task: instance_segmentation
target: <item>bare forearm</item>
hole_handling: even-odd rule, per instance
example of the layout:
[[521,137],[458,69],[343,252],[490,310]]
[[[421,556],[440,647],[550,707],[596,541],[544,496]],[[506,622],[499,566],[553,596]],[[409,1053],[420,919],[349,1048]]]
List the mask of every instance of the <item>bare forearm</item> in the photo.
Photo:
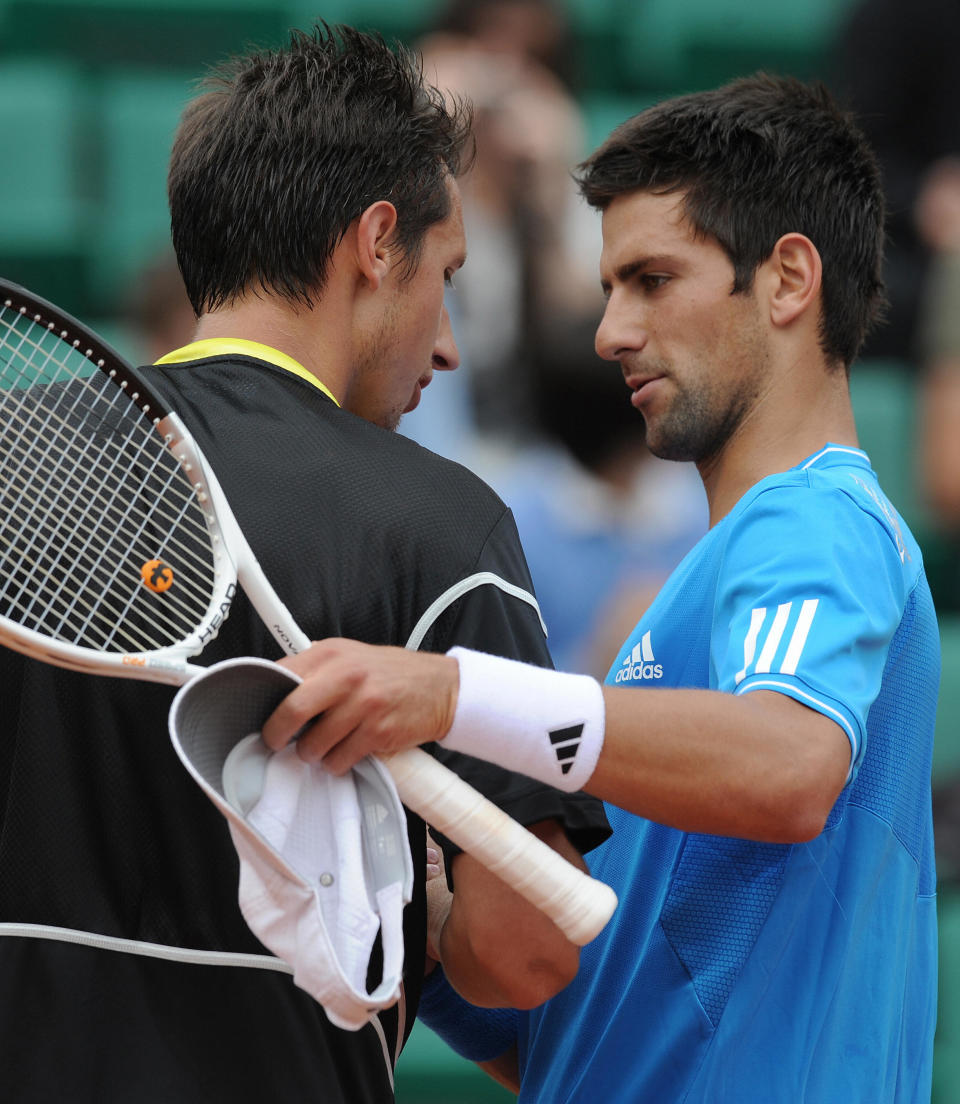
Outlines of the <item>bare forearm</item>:
[[849,744],[840,729],[830,720],[783,695],[764,691],[737,696],[704,690],[641,690],[604,688],[605,734],[602,753],[588,787],[591,793],[646,818],[689,831],[781,842],[796,842],[817,835],[844,782],[849,764]]
[[[838,724],[784,694],[761,690],[738,695],[711,690],[603,688],[584,676],[566,675],[474,653],[437,656],[331,640],[283,663],[312,677],[286,698],[262,731],[269,746],[280,748],[312,717],[323,714],[299,741],[300,753],[340,773],[364,754],[391,751],[430,739],[444,739],[449,748],[482,757],[554,785],[583,790],[646,818],[684,830],[778,842],[799,842],[817,835],[844,784],[850,761],[850,744]],[[568,753],[562,778],[550,733],[557,737],[585,718],[576,764]]]
[[[469,855],[459,855],[453,862],[455,893],[439,938],[440,959],[450,983],[468,1001],[482,1007],[530,1008],[537,1006],[563,988],[575,975],[579,961],[579,949],[545,916]],[[533,826],[533,831],[571,861],[585,869],[583,861],[567,840],[561,828],[552,821]]]
[[536,1007],[565,987],[575,974],[576,966],[571,970],[565,961],[557,962],[555,957],[546,947],[542,951],[515,947],[514,934],[521,943],[522,925],[500,928],[495,941],[486,936],[481,943],[474,941],[457,921],[458,910],[454,909],[441,937],[440,951],[443,967],[452,985],[463,997],[479,1007],[490,1008],[508,1007],[525,1008]]

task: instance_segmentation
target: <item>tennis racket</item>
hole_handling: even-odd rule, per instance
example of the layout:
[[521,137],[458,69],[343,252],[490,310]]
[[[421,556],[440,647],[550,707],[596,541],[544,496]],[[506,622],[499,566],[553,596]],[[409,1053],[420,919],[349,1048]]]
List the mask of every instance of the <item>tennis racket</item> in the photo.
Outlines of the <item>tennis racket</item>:
[[[108,345],[77,320],[17,285],[0,281],[0,643],[39,660],[72,670],[180,685],[205,669],[189,663],[217,633],[240,585],[283,650],[292,655],[310,644],[270,585],[238,525],[214,475],[183,423]],[[490,869],[552,919],[572,941],[581,946],[597,936],[618,903],[612,888],[585,875],[424,751],[415,749],[383,757],[404,804]]]

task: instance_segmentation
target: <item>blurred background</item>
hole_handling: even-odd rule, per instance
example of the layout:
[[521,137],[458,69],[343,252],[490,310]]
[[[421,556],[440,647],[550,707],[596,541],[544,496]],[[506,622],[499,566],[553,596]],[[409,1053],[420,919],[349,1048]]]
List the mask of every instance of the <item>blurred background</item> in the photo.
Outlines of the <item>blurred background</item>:
[[[620,641],[642,613],[658,586],[706,528],[706,507],[695,471],[650,457],[616,369],[595,357],[592,334],[602,310],[597,275],[599,220],[578,201],[569,171],[620,122],[657,100],[762,69],[823,80],[858,113],[881,158],[890,207],[888,255],[889,317],[853,370],[852,387],[861,438],[885,489],[920,539],[941,622],[943,672],[934,773],[941,929],[941,984],[934,1095],[935,1104],[960,1104],[960,287],[960,5],[954,0],[807,0],[802,4],[758,5],[752,0],[0,0],[0,272],[84,319],[135,362],[147,362],[189,340],[193,321],[169,247],[165,191],[166,161],[179,113],[206,67],[251,45],[274,46],[318,18],[373,29],[420,49],[433,82],[474,100],[479,157],[462,185],[470,259],[448,301],[463,361],[461,372],[438,375],[425,401],[400,430],[472,468],[492,483],[515,510],[558,666],[604,675]],[[467,1104],[512,1098],[419,1025],[400,1060],[396,1085],[399,1104]]]

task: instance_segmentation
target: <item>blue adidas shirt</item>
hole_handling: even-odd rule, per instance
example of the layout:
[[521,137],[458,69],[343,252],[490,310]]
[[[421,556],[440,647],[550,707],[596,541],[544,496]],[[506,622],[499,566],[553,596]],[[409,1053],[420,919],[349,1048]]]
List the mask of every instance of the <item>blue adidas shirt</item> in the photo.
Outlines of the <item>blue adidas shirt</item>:
[[621,904],[605,931],[583,950],[578,977],[561,994],[520,1019],[521,1102],[657,1104],[833,1104],[929,1104],[937,974],[934,864],[929,781],[940,662],[937,624],[917,544],[881,491],[863,451],[829,445],[798,467],[762,480],[690,551],[625,644],[606,681],[614,686],[710,688],[740,695],[761,689],[784,693],[835,720],[851,743],[850,777],[820,836],[807,844],[779,845],[679,832],[607,806],[614,836],[588,857],[593,874],[615,888]]

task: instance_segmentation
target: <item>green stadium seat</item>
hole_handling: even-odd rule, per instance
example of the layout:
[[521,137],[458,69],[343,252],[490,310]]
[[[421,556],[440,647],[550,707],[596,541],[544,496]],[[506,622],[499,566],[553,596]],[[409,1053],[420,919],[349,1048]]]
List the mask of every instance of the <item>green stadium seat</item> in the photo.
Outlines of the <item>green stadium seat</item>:
[[939,614],[942,658],[942,671],[936,725],[933,766],[934,779],[943,779],[960,774],[960,614]]
[[267,46],[286,41],[289,25],[285,8],[275,0],[4,0],[3,49],[21,54],[56,54],[94,65],[119,64],[199,68],[245,48],[252,43]]
[[956,1104],[960,1096],[960,889],[954,886],[949,888],[941,887],[938,903],[940,957],[938,1019],[934,1048],[934,1070],[932,1104]]
[[369,0],[286,0],[286,11],[290,25],[305,29],[321,18],[330,24],[344,23],[366,30],[376,30],[388,38],[397,38],[410,44],[430,27],[435,17],[443,6],[443,0]]
[[124,292],[132,276],[169,244],[169,219],[166,195],[166,177],[172,141],[181,111],[192,94],[192,75],[146,74],[138,70],[117,70],[106,72],[99,82],[98,116],[101,124],[102,170],[98,225],[93,270],[98,298],[106,309]]
[[509,1104],[516,1099],[514,1095],[487,1076],[475,1064],[460,1057],[429,1029],[417,1021],[400,1056],[395,1075],[397,1104]]
[[616,35],[623,8],[631,0],[559,0],[556,6],[563,12],[574,31],[580,33],[595,33]]
[[927,576],[939,611],[960,609],[960,570],[957,563],[957,547],[954,539],[937,528],[932,513],[923,498],[915,441],[917,431],[917,378],[909,366],[899,361],[868,359],[854,365],[851,375],[851,390],[859,437],[888,496],[907,522],[922,549]]
[[619,79],[619,69],[615,62],[618,52],[618,43],[621,33],[623,11],[637,0],[559,0],[557,6],[564,12],[572,33],[574,57],[574,71],[579,87],[590,92],[607,93],[628,90]]
[[79,198],[77,105],[82,86],[76,72],[55,63],[6,62],[0,66],[0,158],[5,169],[0,176],[0,233],[4,247],[56,248],[80,235],[82,222]]
[[585,155],[596,149],[609,135],[616,126],[662,99],[671,95],[667,92],[660,94],[646,92],[630,93],[602,92],[590,91],[579,98],[585,121]]
[[88,138],[84,83],[75,68],[48,61],[5,61],[0,61],[0,206],[0,272],[75,313],[86,305],[82,294],[91,211],[80,153]]
[[763,69],[805,77],[823,76],[840,22],[854,0],[807,0],[802,4],[758,4],[753,0],[644,0],[625,9],[621,40],[621,65],[630,80],[642,86],[689,90],[711,87],[734,77]]
[[906,365],[898,361],[872,359],[860,361],[853,366],[850,381],[851,393],[860,444],[870,457],[874,469],[886,494],[910,525],[921,527],[924,521],[923,512],[918,493],[914,443],[916,410],[915,379]]

